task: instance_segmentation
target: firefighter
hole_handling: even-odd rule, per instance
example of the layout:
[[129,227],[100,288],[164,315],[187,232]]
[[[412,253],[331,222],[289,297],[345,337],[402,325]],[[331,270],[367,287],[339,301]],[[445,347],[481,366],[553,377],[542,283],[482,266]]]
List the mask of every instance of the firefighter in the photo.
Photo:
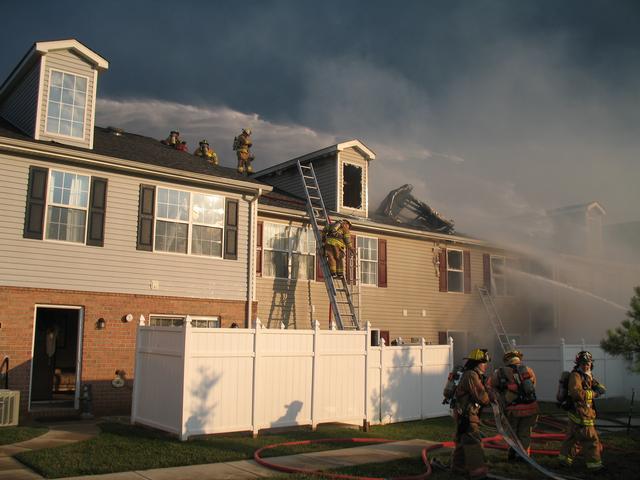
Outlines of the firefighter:
[[451,468],[454,473],[468,474],[471,479],[487,479],[488,469],[481,441],[479,413],[482,407],[489,405],[491,392],[485,388],[485,375],[487,364],[490,360],[487,350],[477,348],[470,352],[469,356],[465,358],[464,372],[455,392],[455,407],[453,411],[453,416],[456,423],[455,448],[452,454]]
[[211,149],[207,140],[205,138],[199,142],[199,147],[194,151],[194,155],[197,156],[202,157],[208,161],[212,165],[218,165],[219,163],[217,155],[213,149]]
[[[536,378],[534,371],[522,363],[523,354],[517,350],[511,350],[504,353],[503,360],[504,366],[494,371],[489,381],[489,385],[497,394],[497,398],[513,431],[518,437],[524,449],[530,454],[531,432],[536,422],[539,410],[535,392]],[[508,456],[508,461],[520,460],[515,451],[509,447]]]
[[233,148],[236,152],[237,158],[237,169],[238,173],[252,173],[253,171],[251,164],[255,157],[250,152],[250,147],[252,147],[252,142],[250,138],[251,130],[247,128],[244,128],[239,136],[234,138]]
[[592,353],[586,351],[580,351],[575,358],[575,365],[568,378],[567,392],[570,402],[568,413],[568,424],[567,435],[561,447],[559,458],[563,466],[571,467],[578,452],[582,451],[585,458],[586,466],[589,471],[597,471],[603,469],[601,458],[602,446],[595,426],[596,412],[593,404],[593,400],[607,391],[592,375],[593,361]]
[[161,140],[161,143],[168,146],[175,148],[180,144],[180,137],[179,139],[180,133],[176,130],[172,130],[169,135],[165,140]]
[[345,219],[343,219],[328,224],[323,228],[322,235],[322,242],[324,254],[328,264],[331,276],[335,278],[342,278],[344,275],[344,258],[346,249],[353,250],[350,240],[350,234],[351,222]]

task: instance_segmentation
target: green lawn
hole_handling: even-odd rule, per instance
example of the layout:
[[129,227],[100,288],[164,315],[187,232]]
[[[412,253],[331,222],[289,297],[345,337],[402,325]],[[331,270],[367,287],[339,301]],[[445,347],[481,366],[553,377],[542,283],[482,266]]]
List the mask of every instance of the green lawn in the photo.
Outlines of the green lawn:
[[[146,428],[115,423],[100,423],[101,433],[93,439],[71,445],[19,454],[16,458],[44,476],[50,478],[115,472],[248,459],[252,458],[256,449],[269,444],[311,439],[333,438],[370,437],[397,439],[426,438],[440,440],[449,439],[453,423],[450,417],[373,427],[369,433],[349,428],[320,426],[316,432],[302,428],[283,433],[262,435],[255,439],[245,435],[208,436],[182,442],[164,433]],[[362,444],[336,443],[289,447],[281,447],[264,452],[264,457],[357,446]]]
[[47,432],[49,428],[43,427],[15,426],[8,427],[0,427],[0,445],[4,445],[21,442],[41,435]]
[[[373,437],[397,440],[420,438],[438,441],[451,440],[454,426],[450,416],[432,419],[371,427],[369,432],[331,426],[321,426],[315,433],[306,427],[282,433],[262,435],[255,439],[249,436],[236,434],[201,437],[183,443],[171,436],[155,430],[116,423],[100,423],[101,433],[93,439],[66,446],[19,454],[17,458],[47,478],[94,474],[250,459],[256,449],[269,444],[311,439],[332,438]],[[637,471],[637,459],[640,452],[640,432],[636,431],[628,438],[623,431],[603,436],[605,443],[613,447],[605,451],[604,460],[611,467],[609,474],[598,476],[602,479],[634,478]],[[384,477],[419,474],[425,470],[421,461],[417,458],[381,464],[356,466],[338,470],[343,473]],[[517,464],[506,464],[504,451],[487,450],[491,468],[496,474],[514,478],[530,479],[541,478],[530,467]],[[286,447],[265,451],[263,456],[275,456],[363,445],[338,442],[331,444],[317,444],[306,446]],[[554,470],[558,469],[557,458],[540,457],[541,463]],[[432,455],[448,464],[449,451],[443,450]],[[453,477],[447,472],[435,472],[433,478],[445,480]],[[495,435],[495,430],[485,426],[485,435]],[[544,448],[558,448],[558,444],[549,442]],[[579,469],[571,475],[584,476],[584,471]]]

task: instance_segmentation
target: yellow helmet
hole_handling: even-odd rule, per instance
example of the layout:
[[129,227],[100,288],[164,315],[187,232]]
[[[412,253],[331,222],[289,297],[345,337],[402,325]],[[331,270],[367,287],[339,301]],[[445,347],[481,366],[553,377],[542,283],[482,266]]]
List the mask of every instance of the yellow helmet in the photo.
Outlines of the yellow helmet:
[[481,363],[489,363],[490,359],[487,349],[475,348],[477,349],[472,350],[469,354],[465,359],[470,360],[477,361]]
[[512,363],[517,359],[518,363],[523,357],[523,353],[515,349],[508,351],[504,353],[503,358],[503,362],[506,364]]

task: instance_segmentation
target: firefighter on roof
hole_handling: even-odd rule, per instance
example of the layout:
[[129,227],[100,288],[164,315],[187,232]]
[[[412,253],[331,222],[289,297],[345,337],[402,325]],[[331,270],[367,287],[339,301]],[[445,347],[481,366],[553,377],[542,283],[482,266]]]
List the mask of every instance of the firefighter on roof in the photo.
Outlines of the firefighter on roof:
[[211,149],[207,140],[205,138],[199,142],[199,147],[194,151],[194,155],[197,156],[202,157],[206,160],[212,165],[218,165],[219,163],[217,155],[213,149]]
[[589,351],[580,351],[575,358],[575,366],[568,378],[567,387],[567,395],[570,400],[568,407],[568,427],[567,436],[562,445],[559,457],[564,466],[571,466],[578,452],[582,451],[585,459],[587,470],[592,471],[602,470],[603,466],[601,459],[602,446],[595,426],[596,412],[592,400],[605,393],[606,389],[592,376],[593,358]]
[[252,142],[250,138],[251,130],[247,128],[244,128],[239,136],[234,138],[233,148],[236,152],[237,158],[237,167],[238,173],[252,173],[253,171],[251,164],[255,157],[250,152],[250,147],[252,147]]
[[[536,377],[534,371],[522,363],[523,354],[517,350],[506,351],[503,357],[504,366],[495,370],[488,382],[491,388],[496,391],[501,407],[505,412],[509,423],[514,432],[518,437],[525,450],[529,453],[531,441],[531,432],[537,420],[539,409],[535,393]],[[510,448],[508,452],[508,461],[518,460],[515,450]]]
[[170,135],[164,140],[160,140],[163,144],[171,147],[176,148],[181,142],[179,137],[180,135],[179,131],[175,130],[171,130]]
[[344,276],[344,265],[345,249],[353,250],[350,240],[350,230],[351,224],[347,219],[342,219],[326,225],[322,231],[322,241],[323,249],[329,268],[332,277],[341,278]]
[[455,400],[455,407],[453,411],[453,416],[456,423],[455,448],[452,454],[451,468],[454,473],[467,474],[474,480],[487,478],[488,470],[484,453],[481,443],[480,424],[479,414],[482,407],[489,405],[490,401],[489,393],[485,387],[485,372],[490,359],[486,349],[475,349],[465,358],[467,362],[464,366],[464,372],[454,394]]

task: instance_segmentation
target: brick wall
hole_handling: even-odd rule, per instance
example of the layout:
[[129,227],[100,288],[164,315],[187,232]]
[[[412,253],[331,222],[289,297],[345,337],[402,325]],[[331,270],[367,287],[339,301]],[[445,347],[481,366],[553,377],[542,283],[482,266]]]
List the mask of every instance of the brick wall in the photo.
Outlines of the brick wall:
[[[91,384],[93,392],[93,410],[96,415],[122,413],[130,413],[133,380],[136,333],[136,327],[141,313],[148,320],[150,314],[166,314],[220,316],[224,327],[229,327],[234,322],[241,326],[245,325],[246,302],[225,300],[100,293],[76,291],[6,287],[0,287],[0,360],[7,354],[10,358],[9,388],[21,391],[21,413],[26,416],[29,391],[35,312],[35,305],[53,305],[82,306],[84,311],[81,382]],[[110,386],[116,370],[125,370],[127,385],[121,389]],[[106,329],[96,330],[96,321],[102,317],[106,322]],[[135,319],[128,324],[123,318],[130,312]],[[254,319],[257,309],[254,301]]]

